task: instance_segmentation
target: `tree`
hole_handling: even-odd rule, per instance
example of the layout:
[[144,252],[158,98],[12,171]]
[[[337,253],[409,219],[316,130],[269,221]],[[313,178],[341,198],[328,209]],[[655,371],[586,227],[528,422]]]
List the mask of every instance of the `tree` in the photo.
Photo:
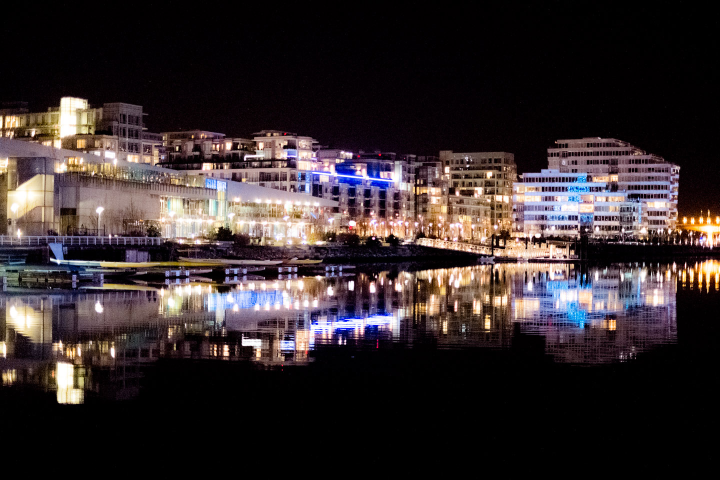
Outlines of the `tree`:
[[233,235],[232,231],[228,228],[222,226],[217,229],[217,234],[216,232],[215,239],[218,241],[232,241],[233,239]]
[[142,229],[141,223],[145,214],[144,210],[135,204],[132,198],[131,199],[129,205],[122,210],[121,214],[123,221],[124,232],[128,234],[128,230],[136,236]]
[[246,246],[250,244],[250,238],[248,235],[242,234],[235,234],[233,237],[234,245],[238,247],[242,247]]
[[159,237],[161,236],[161,232],[159,228],[155,225],[151,225],[147,227],[146,231],[146,235],[149,237]]

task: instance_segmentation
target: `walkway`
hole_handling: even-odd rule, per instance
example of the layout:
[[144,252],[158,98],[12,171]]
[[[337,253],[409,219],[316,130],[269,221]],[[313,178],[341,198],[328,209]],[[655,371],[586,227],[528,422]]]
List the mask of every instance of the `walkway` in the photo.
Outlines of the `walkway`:
[[46,245],[50,243],[59,243],[65,245],[120,245],[124,246],[131,245],[145,246],[162,245],[166,239],[155,237],[121,237],[87,236],[20,236],[0,235],[0,246],[35,246]]

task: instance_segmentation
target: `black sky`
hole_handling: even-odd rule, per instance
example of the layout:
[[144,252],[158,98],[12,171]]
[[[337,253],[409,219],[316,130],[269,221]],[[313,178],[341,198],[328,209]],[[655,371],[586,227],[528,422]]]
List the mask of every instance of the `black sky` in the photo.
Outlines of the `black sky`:
[[3,50],[0,54],[0,101],[26,100],[35,111],[58,105],[60,96],[80,96],[97,105],[115,100],[143,105],[150,132],[200,128],[246,138],[260,129],[283,129],[314,137],[329,147],[437,155],[439,150],[514,152],[520,173],[547,167],[546,150],[556,139],[601,136],[623,139],[681,165],[680,214],[691,215],[702,209],[720,210],[714,187],[720,183],[715,144],[718,130],[718,22],[708,11],[682,2],[626,3],[535,2],[501,7],[403,4],[402,10],[387,3],[350,6],[307,2],[286,6],[236,4],[232,7],[174,2],[60,4],[32,11],[20,2],[3,9]]

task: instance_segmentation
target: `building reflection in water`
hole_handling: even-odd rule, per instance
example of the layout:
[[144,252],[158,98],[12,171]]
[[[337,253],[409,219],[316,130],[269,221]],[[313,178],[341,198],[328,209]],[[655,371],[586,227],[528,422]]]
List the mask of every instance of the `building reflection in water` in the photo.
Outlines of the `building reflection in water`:
[[224,361],[251,361],[264,366],[304,364],[312,360],[311,351],[321,345],[344,345],[348,348],[382,348],[390,344],[429,344],[441,348],[518,348],[518,338],[532,336],[543,340],[545,352],[559,362],[594,364],[628,360],[656,345],[676,342],[676,288],[718,288],[720,270],[715,262],[691,265],[619,265],[583,270],[569,264],[512,264],[406,272],[385,272],[340,278],[313,277],[290,280],[245,282],[238,286],[179,285],[171,288],[70,294],[47,293],[0,296],[0,367],[3,385],[34,384],[56,392],[59,403],[82,403],[88,394],[117,399],[137,396],[143,366],[164,358],[212,358]]

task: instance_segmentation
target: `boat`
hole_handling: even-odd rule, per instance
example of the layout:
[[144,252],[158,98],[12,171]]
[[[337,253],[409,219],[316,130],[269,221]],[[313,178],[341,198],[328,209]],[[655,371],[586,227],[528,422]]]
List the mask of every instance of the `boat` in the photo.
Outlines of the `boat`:
[[309,265],[316,265],[324,261],[321,259],[299,259],[297,257],[290,259],[282,261],[284,265],[302,266]]
[[272,266],[282,264],[283,260],[259,260],[237,259],[202,259],[183,257],[179,257],[180,263],[186,263],[196,265],[232,266]]
[[495,262],[495,257],[493,256],[479,256],[477,259],[477,263],[482,264],[494,264]]

